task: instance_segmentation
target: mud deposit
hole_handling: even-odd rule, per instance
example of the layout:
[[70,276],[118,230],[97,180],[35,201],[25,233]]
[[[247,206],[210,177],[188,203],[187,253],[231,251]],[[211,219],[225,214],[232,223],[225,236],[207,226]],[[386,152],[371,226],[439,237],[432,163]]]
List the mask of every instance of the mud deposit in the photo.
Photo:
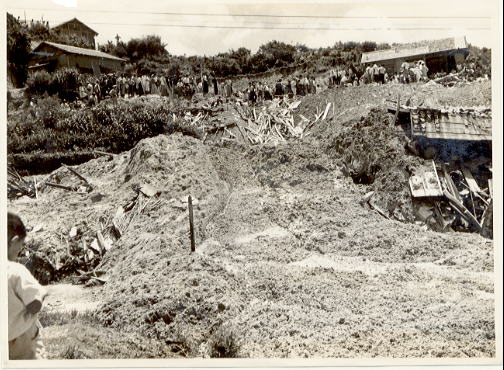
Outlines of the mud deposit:
[[[215,337],[224,333],[237,341],[237,357],[495,357],[493,243],[474,233],[438,233],[409,222],[409,207],[403,187],[409,165],[423,165],[420,159],[408,156],[399,136],[394,140],[393,127],[385,128],[382,113],[375,111],[367,118],[345,123],[336,118],[313,131],[325,140],[312,139],[273,147],[211,144],[177,134],[144,139],[133,149],[109,160],[104,157],[92,160],[75,168],[95,186],[93,193],[81,195],[56,189],[46,189],[37,200],[18,199],[9,206],[22,215],[30,227],[43,224],[43,229],[31,236],[40,241],[39,252],[49,255],[66,248],[57,235],[67,234],[74,225],[97,231],[100,218],[110,217],[135,194],[131,185],[148,183],[161,193],[140,212],[96,268],[107,271],[106,282],[99,290],[101,304],[94,311],[94,317],[104,326],[132,333],[140,333],[167,343],[182,342],[191,349],[190,356],[210,357]],[[378,166],[373,183],[356,183],[344,170],[347,154],[366,151],[367,139],[355,136],[356,126],[362,132],[381,135],[382,144],[371,161]],[[195,199],[196,253],[190,253],[188,215],[184,200],[190,194]],[[390,220],[359,203],[362,197],[371,190],[377,191],[379,204],[390,211]]]

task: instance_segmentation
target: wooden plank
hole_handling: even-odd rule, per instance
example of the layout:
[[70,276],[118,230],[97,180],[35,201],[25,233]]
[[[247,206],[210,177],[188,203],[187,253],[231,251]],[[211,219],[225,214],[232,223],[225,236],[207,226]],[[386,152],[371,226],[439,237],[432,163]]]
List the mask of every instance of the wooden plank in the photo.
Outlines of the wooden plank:
[[413,197],[435,197],[442,196],[443,194],[441,186],[437,177],[437,174],[432,172],[426,172],[421,175],[410,176],[409,181],[410,189]]
[[481,193],[481,189],[480,188],[469,169],[465,168],[461,168],[462,172],[465,178],[470,190],[474,193]]
[[48,182],[46,182],[46,185],[57,188],[64,189],[70,191],[76,191],[76,188],[74,187],[62,185]]
[[329,102],[326,107],[324,113],[322,117],[322,120],[325,120],[326,118],[331,105],[331,102]]
[[478,232],[481,232],[481,228],[482,229],[480,224],[477,220],[465,206],[455,198],[452,194],[445,190],[444,193],[445,196],[453,206],[453,207],[462,217],[476,228]]
[[462,198],[459,193],[444,163],[443,162],[442,167],[443,171],[445,180],[449,191],[455,198],[459,203],[462,203]]
[[158,194],[159,192],[159,191],[149,184],[142,184],[139,190],[141,193],[148,197],[152,197]]
[[90,184],[87,179],[80,174],[74,169],[64,164],[62,165],[66,168],[80,179],[86,183],[86,184],[90,185]]
[[434,173],[438,184],[438,188],[439,188],[441,192],[442,190],[442,188],[440,180],[437,172],[437,168],[435,163],[433,159],[431,162],[432,162],[433,170]]

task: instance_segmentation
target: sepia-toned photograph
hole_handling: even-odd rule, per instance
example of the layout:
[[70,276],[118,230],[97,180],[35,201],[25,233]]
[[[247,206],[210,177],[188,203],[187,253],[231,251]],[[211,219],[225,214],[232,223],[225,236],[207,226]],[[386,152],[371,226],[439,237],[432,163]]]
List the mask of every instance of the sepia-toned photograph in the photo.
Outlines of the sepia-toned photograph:
[[5,6],[6,78],[5,139],[7,248],[2,299],[7,311],[1,335],[7,351],[2,362],[15,367],[16,360],[237,359],[341,360],[382,359],[457,360],[490,364],[502,361],[498,331],[502,271],[495,255],[503,250],[493,212],[500,212],[502,189],[493,161],[496,118],[493,53],[501,54],[497,25],[501,15],[496,1],[257,1],[7,0]]

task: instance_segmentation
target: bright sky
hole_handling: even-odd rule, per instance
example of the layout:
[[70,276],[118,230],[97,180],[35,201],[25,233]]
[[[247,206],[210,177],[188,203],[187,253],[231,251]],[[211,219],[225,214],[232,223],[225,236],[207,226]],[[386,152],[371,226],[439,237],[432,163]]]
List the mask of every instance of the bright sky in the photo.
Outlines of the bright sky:
[[497,32],[492,17],[497,15],[497,0],[427,0],[423,1],[409,0],[384,1],[340,0],[311,2],[278,0],[274,2],[258,1],[226,0],[218,1],[110,0],[6,0],[6,10],[16,17],[39,20],[43,18],[53,26],[76,17],[98,33],[97,42],[103,44],[119,35],[123,41],[150,34],[160,35],[169,52],[176,55],[213,55],[243,46],[255,52],[260,45],[272,40],[304,44],[310,47],[332,46],[336,41],[408,42],[454,36],[466,36],[468,42],[478,46],[492,47],[492,38]]

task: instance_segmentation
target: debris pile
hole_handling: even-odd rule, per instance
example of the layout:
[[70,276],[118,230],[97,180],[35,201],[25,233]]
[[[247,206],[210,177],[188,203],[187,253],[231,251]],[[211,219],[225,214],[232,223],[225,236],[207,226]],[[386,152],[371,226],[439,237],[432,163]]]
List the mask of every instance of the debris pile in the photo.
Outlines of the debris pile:
[[327,151],[340,159],[343,172],[352,178],[355,184],[371,185],[372,195],[363,203],[370,204],[374,210],[387,217],[401,221],[412,222],[416,219],[408,185],[409,178],[415,168],[420,168],[425,165],[422,159],[408,154],[405,148],[408,142],[402,130],[390,124],[390,115],[380,109],[374,109],[365,117],[347,123],[342,131],[332,140],[328,142]]
[[[148,184],[139,185],[135,184],[131,186],[136,194],[123,206],[119,206],[114,214],[107,217],[99,217],[94,227],[84,220],[71,227],[67,232],[58,233],[61,245],[66,245],[66,248],[61,248],[50,254],[38,254],[38,246],[28,243],[25,249],[24,262],[29,266],[36,267],[32,271],[43,284],[69,276],[74,283],[88,286],[105,284],[107,280],[101,276],[107,272],[98,268],[104,256],[114,245],[117,241],[126,231],[135,218],[145,210],[147,206],[160,201],[156,199],[159,192]],[[95,193],[90,196],[91,203],[98,202],[103,198],[103,194]],[[32,233],[40,231],[41,227],[31,230]],[[62,187],[67,191],[67,187]]]
[[261,109],[256,111],[254,107],[241,108],[235,107],[237,113],[236,118],[242,120],[247,123],[244,127],[246,131],[243,136],[246,137],[251,144],[262,144],[270,142],[276,143],[285,142],[289,139],[301,139],[309,134],[307,130],[320,120],[325,120],[332,103],[328,103],[324,111],[316,114],[312,121],[303,115],[299,115],[301,121],[296,123],[294,119],[294,110],[300,105],[301,100],[290,102],[286,99],[275,99],[269,104],[264,105]]
[[427,83],[435,83],[440,84],[446,87],[452,87],[461,84],[470,83],[474,81],[478,82],[488,80],[488,76],[475,78],[473,72],[469,69],[464,69],[457,73],[450,73],[444,76],[439,77],[431,80]]
[[427,172],[422,175],[415,175],[410,178],[410,187],[413,198],[430,200],[425,202],[422,209],[424,221],[432,228],[438,231],[463,231],[476,232],[488,238],[493,238],[492,226],[493,212],[493,194],[491,174],[491,169],[485,165],[478,166],[476,179],[473,175],[473,171],[465,166],[441,163],[439,167],[433,162],[433,172]]
[[8,167],[7,194],[9,199],[18,198],[25,195],[29,197],[36,198],[37,196],[37,184],[35,180],[32,182],[27,181],[21,177],[14,167],[9,165]]

